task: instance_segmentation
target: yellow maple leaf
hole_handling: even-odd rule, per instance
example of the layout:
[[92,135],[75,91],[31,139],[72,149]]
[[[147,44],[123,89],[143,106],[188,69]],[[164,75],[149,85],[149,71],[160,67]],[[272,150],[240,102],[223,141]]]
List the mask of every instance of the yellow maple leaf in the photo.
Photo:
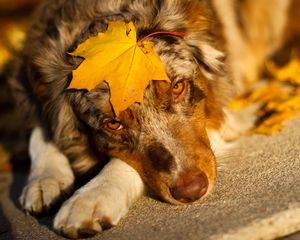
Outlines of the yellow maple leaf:
[[300,61],[298,57],[292,59],[285,66],[281,67],[276,66],[274,63],[267,63],[267,67],[273,78],[264,82],[260,82],[256,87],[242,96],[239,97],[232,100],[231,104],[231,108],[235,110],[239,110],[252,104],[259,104],[260,108],[256,115],[258,119],[257,126],[253,129],[255,133],[270,135],[281,131],[284,127],[286,122],[296,117],[300,112]]
[[234,98],[230,103],[230,107],[234,110],[239,110],[248,106],[252,104],[258,103],[261,104],[267,104],[268,108],[268,109],[275,104],[276,104],[280,101],[284,100],[288,98],[290,94],[290,89],[276,82],[269,82],[268,84],[259,88],[255,89],[254,89],[250,92],[249,92],[244,95],[237,98]]
[[7,62],[11,59],[12,55],[7,49],[6,47],[1,44],[1,41],[0,43],[0,74],[2,74],[2,72],[4,69],[5,64],[7,64]]
[[278,68],[275,64],[271,62],[267,64],[267,67],[271,74],[276,77],[276,79],[280,80],[281,81],[289,81],[298,84],[300,84],[300,60],[297,58],[292,58],[290,62],[283,67],[282,68]]
[[12,167],[10,163],[10,157],[11,157],[10,155],[2,145],[0,145],[0,173],[6,172],[10,172],[12,169]]
[[281,112],[288,111],[296,111],[300,112],[300,95],[295,95],[297,96],[294,96],[290,98],[276,107],[277,111]]
[[73,78],[68,89],[84,89],[91,90],[104,81],[109,84],[111,97],[110,100],[116,115],[125,110],[131,105],[136,102],[140,103],[143,101],[144,91],[151,80],[164,80],[170,82],[165,70],[165,68],[159,56],[153,49],[153,43],[149,41],[137,42],[136,31],[134,24],[132,22],[126,23],[122,21],[109,22],[107,31],[103,33],[99,33],[96,37],[91,37],[83,43],[79,45],[75,51],[70,55],[75,56],[83,57],[84,60],[77,69],[73,71]]
[[258,134],[271,135],[275,134],[282,130],[284,126],[280,123],[272,125],[267,125],[263,124],[259,125],[255,130],[254,128],[254,132]]
[[297,112],[293,111],[284,111],[286,112],[281,112],[273,114],[270,118],[267,119],[255,129],[255,132],[261,134],[271,135],[276,133],[282,130],[284,126],[284,124],[287,120],[291,120],[293,118],[297,115]]

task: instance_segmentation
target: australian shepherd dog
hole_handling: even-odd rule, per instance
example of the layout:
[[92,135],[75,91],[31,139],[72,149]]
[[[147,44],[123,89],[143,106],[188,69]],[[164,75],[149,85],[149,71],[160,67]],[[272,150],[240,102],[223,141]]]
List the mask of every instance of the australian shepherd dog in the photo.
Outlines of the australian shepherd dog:
[[[54,228],[58,233],[71,238],[90,236],[118,223],[126,214],[130,206],[144,193],[147,186],[163,200],[172,204],[182,204],[194,202],[211,192],[216,178],[216,158],[211,146],[211,137],[226,128],[231,130],[223,134],[224,139],[231,139],[243,132],[246,127],[231,116],[226,106],[230,97],[234,94],[243,92],[257,77],[264,64],[264,60],[283,48],[297,42],[300,25],[294,20],[299,14],[300,1],[296,0],[107,0],[46,0],[38,10],[15,68],[10,81],[20,108],[26,111],[32,131],[29,144],[29,151],[31,159],[31,169],[27,184],[20,198],[24,210],[32,214],[41,214],[56,204],[68,193],[70,197],[63,203],[54,220]],[[83,60],[69,55],[78,45],[92,36],[107,30],[108,23],[117,20],[134,23],[138,40],[154,32],[182,32],[186,37],[170,35],[155,35],[149,38],[162,61],[171,82],[152,80],[145,91],[143,104],[135,103],[116,117],[110,103],[110,87],[104,82],[91,91],[67,90],[74,71]],[[71,195],[75,179],[88,173],[94,176]]]

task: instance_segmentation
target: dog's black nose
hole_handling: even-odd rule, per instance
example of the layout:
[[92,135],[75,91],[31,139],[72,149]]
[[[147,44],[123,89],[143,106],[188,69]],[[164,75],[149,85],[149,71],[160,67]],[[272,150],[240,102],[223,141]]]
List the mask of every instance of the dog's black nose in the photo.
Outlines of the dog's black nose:
[[183,203],[188,203],[193,202],[199,199],[203,196],[204,196],[208,189],[208,179],[205,173],[201,172],[190,172],[180,177],[177,182],[175,186],[170,188],[170,191],[174,199]]

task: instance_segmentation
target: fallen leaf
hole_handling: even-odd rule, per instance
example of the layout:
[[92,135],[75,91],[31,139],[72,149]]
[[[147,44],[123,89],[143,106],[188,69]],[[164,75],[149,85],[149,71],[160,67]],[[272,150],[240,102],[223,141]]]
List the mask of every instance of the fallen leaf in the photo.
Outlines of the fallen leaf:
[[300,113],[300,95],[298,96],[294,96],[284,102],[280,104],[276,107],[276,110],[280,112],[291,111],[299,111]]
[[289,63],[282,67],[278,67],[273,63],[267,63],[267,67],[272,76],[272,79],[268,79],[263,85],[260,81],[258,86],[251,91],[239,97],[232,100],[231,105],[231,109],[238,110],[253,104],[258,104],[261,106],[257,114],[257,126],[253,129],[255,133],[270,135],[274,134],[282,130],[286,122],[296,117],[300,112],[300,60],[297,58],[292,58]]
[[290,120],[296,116],[298,114],[294,111],[287,111],[285,112],[272,114],[270,118],[267,119],[255,129],[255,132],[261,134],[271,135],[277,133],[277,132],[282,130],[284,126],[284,123],[288,120]]
[[230,104],[231,108],[234,110],[239,110],[250,105],[255,103],[266,104],[272,104],[277,103],[289,97],[291,93],[291,89],[276,82],[269,82],[269,83],[250,92],[232,100]]
[[22,49],[25,39],[25,35],[26,24],[24,24],[10,23],[7,27],[6,35],[6,39],[5,40],[10,50],[15,51],[19,51]]
[[290,62],[282,68],[278,68],[275,64],[271,62],[267,64],[267,68],[272,75],[278,80],[283,81],[290,81],[294,83],[300,84],[300,60],[297,58],[292,58]]
[[12,169],[12,167],[9,160],[10,160],[10,155],[1,144],[0,147],[0,173],[3,172],[10,172]]
[[277,124],[270,126],[266,126],[268,125],[261,124],[261,125],[257,127],[254,131],[255,133],[260,134],[268,135],[272,135],[282,130],[283,129],[283,125],[281,124]]
[[78,57],[83,57],[84,59],[77,69],[73,71],[73,78],[68,89],[84,89],[91,90],[104,81],[109,84],[111,97],[110,100],[117,117],[121,111],[126,110],[129,106],[136,102],[140,103],[143,101],[144,91],[151,80],[161,80],[170,81],[166,73],[165,68],[160,58],[153,48],[153,43],[149,41],[137,42],[136,32],[134,24],[131,22],[128,24],[122,21],[110,22],[107,31],[103,33],[99,33],[96,37],[92,37],[80,44],[74,52],[69,54]]
[[265,103],[276,100],[281,100],[285,98],[289,95],[289,90],[284,88],[284,87],[276,83],[271,83],[260,89],[256,90],[250,95],[249,100],[251,102],[256,102]]
[[1,43],[0,41],[0,74],[2,74],[5,66],[12,57],[12,55]]

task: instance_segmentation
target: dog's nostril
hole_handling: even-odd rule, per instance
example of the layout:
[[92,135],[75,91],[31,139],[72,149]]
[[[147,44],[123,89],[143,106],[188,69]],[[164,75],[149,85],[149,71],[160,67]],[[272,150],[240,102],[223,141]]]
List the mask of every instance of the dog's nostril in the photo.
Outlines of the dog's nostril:
[[184,176],[182,176],[174,187],[170,188],[170,191],[173,197],[177,200],[183,203],[186,203],[193,202],[201,198],[207,192],[208,188],[208,178],[203,172],[195,174],[195,173],[188,174]]

